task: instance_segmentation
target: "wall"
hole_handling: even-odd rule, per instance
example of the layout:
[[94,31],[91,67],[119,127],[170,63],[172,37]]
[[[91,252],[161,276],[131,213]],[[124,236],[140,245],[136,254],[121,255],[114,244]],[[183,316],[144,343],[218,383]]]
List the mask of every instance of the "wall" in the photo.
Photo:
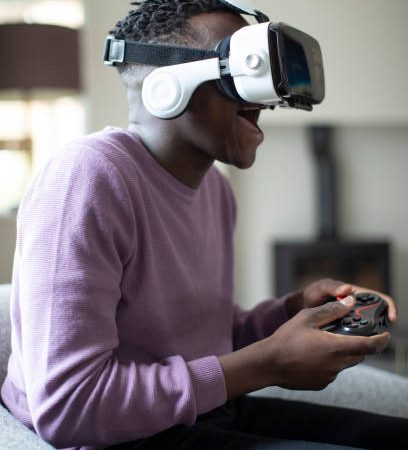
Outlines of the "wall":
[[131,8],[129,0],[84,0],[85,22],[82,39],[83,49],[83,76],[86,94],[88,115],[87,131],[95,131],[103,128],[108,125],[121,126],[126,127],[128,123],[126,93],[115,68],[105,66],[102,59],[105,37],[119,19],[123,18]]
[[311,122],[341,122],[367,124],[408,124],[408,110],[406,106],[406,75],[408,68],[408,48],[406,44],[408,40],[408,2],[404,0],[306,0],[252,0],[254,5],[268,13],[272,21],[282,21],[301,29],[317,38],[322,48],[326,80],[326,100],[312,115],[306,115],[301,112],[280,111],[268,117],[269,121],[274,124],[278,122],[287,124]]
[[306,1],[294,0],[254,0],[252,4],[268,13],[273,21],[283,21],[303,29],[316,37],[321,44],[325,63],[327,94],[324,104],[315,108],[313,113],[277,110],[265,113],[261,123],[266,132],[265,142],[259,150],[256,165],[245,173],[232,169],[231,176],[240,210],[236,241],[237,260],[236,277],[237,299],[248,307],[273,294],[273,268],[270,246],[276,238],[313,238],[315,234],[315,213],[314,168],[303,126],[310,123],[323,123],[337,126],[336,146],[340,175],[340,229],[345,238],[389,238],[393,244],[393,276],[394,292],[400,308],[400,322],[408,326],[408,281],[406,275],[408,268],[408,208],[406,200],[408,184],[405,172],[408,162],[408,97],[406,87],[408,30],[406,26],[408,18],[408,3],[404,0],[393,0],[386,2],[379,0],[310,0]]

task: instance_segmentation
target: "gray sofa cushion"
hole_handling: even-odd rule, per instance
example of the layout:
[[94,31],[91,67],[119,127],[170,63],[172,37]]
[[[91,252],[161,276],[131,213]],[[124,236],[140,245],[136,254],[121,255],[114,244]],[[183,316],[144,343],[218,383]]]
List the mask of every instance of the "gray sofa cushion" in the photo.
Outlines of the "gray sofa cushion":
[[[52,450],[53,448],[40,439],[37,435],[17,421],[7,410],[0,405],[0,450]],[[0,386],[2,383],[7,371],[7,364],[10,352],[10,330],[9,309],[10,285],[0,285]]]
[[408,378],[363,364],[357,366],[340,373],[335,382],[330,385],[322,391],[292,391],[276,387],[272,387],[258,391],[253,395],[260,395],[315,403],[362,410],[391,416],[408,418]]
[[25,427],[19,422],[6,410],[0,405],[0,449],[3,450],[52,450],[53,448],[43,441],[34,433]]

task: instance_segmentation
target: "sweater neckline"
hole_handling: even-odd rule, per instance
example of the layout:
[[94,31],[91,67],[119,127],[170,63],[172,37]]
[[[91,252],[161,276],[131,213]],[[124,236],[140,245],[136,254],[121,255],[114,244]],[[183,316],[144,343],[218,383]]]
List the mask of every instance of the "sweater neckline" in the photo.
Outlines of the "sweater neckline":
[[159,183],[166,189],[170,189],[177,195],[185,199],[195,199],[201,191],[212,168],[207,172],[198,188],[193,188],[185,184],[180,181],[160,164],[149,151],[137,133],[128,129],[122,128],[113,128],[114,130],[121,131],[130,137],[137,145],[137,150],[140,157],[138,160],[143,164],[143,168],[147,174]]

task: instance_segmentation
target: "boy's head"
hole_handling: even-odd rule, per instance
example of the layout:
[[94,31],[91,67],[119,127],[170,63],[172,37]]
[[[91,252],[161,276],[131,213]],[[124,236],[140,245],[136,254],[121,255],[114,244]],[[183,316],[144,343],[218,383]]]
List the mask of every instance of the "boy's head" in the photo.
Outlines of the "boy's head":
[[[133,64],[119,66],[120,75],[128,90],[131,127],[141,136],[145,143],[150,142],[151,146],[159,145],[159,141],[168,140],[170,146],[176,142],[181,147],[188,147],[214,159],[241,167],[249,167],[254,162],[256,149],[263,140],[263,134],[256,124],[259,116],[260,106],[240,103],[226,98],[218,89],[215,82],[206,82],[195,91],[185,112],[180,116],[170,120],[162,120],[150,115],[143,106],[141,92],[144,79],[155,67]],[[120,21],[111,32],[115,38],[151,43],[160,43],[207,49],[213,49],[224,38],[231,35],[239,29],[248,24],[242,17],[216,0],[146,0],[139,4],[139,8],[129,12],[126,18]]]
[[[124,19],[118,22],[111,32],[116,39],[131,40],[139,42],[173,44],[202,48],[213,48],[216,43],[212,42],[210,36],[203,36],[203,29],[199,29],[191,23],[191,18],[200,14],[211,13],[217,11],[232,12],[216,0],[145,0],[141,2],[132,2],[132,4],[139,5],[137,9],[130,11]],[[140,89],[144,79],[154,68],[150,66],[132,65],[123,64],[117,67],[126,86]]]

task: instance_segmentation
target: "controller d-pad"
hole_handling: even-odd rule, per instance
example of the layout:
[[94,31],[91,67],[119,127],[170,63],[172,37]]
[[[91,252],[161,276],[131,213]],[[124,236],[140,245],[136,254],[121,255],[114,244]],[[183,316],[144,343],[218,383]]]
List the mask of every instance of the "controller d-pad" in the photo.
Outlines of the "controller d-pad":
[[372,303],[378,300],[378,297],[375,295],[370,293],[367,293],[363,294],[358,294],[357,298],[361,303],[368,304]]

